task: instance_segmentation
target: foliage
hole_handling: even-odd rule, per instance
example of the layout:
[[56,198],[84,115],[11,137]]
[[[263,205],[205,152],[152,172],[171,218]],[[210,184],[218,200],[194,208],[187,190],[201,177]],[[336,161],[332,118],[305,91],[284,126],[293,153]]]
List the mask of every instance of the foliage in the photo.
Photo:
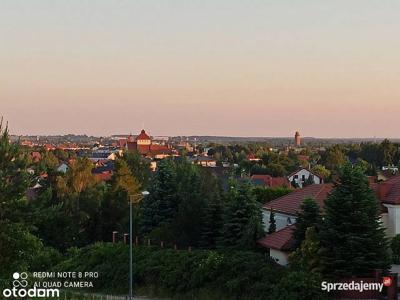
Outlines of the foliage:
[[122,157],[122,158],[127,164],[132,174],[138,181],[142,189],[146,189],[149,183],[150,177],[151,176],[150,172],[150,166],[148,162],[141,156],[139,152],[135,151],[126,151]]
[[24,224],[16,223],[11,223],[2,221],[4,222],[0,222],[0,260],[0,278],[9,278],[11,274],[17,270],[19,271],[42,270],[48,269],[60,261],[61,257],[59,253],[55,250],[50,248],[45,248],[40,240],[29,232]]
[[77,212],[78,214],[80,210],[80,197],[83,191],[90,187],[94,186],[96,183],[95,177],[92,173],[93,165],[91,161],[87,158],[80,158],[70,163],[67,173],[63,176],[59,176],[57,179],[57,194],[59,198],[64,199],[65,207],[69,212],[73,213]]
[[321,229],[319,233],[321,245],[321,258],[322,270],[324,274],[335,277],[366,276],[370,276],[374,269],[387,269],[388,263],[387,242],[385,236],[384,229],[380,221],[378,202],[361,168],[346,164],[341,173],[339,181],[325,203],[325,214]]
[[229,247],[247,249],[255,246],[256,240],[263,236],[262,214],[259,203],[255,200],[249,185],[245,184],[246,185],[232,186],[228,194],[228,199],[226,203],[223,215],[223,225],[219,245],[221,247]]
[[312,172],[321,177],[325,179],[329,178],[331,174],[331,172],[322,165],[318,164],[316,164],[316,165],[312,167]]
[[400,234],[398,234],[392,238],[391,243],[391,247],[392,255],[394,263],[400,263]]
[[[232,299],[274,299],[271,295],[274,286],[285,271],[273,262],[265,260],[262,254],[240,251],[227,252],[196,250],[190,252],[185,250],[158,249],[151,247],[142,247],[134,247],[134,258],[133,265],[135,289],[145,286],[154,288],[155,293],[165,293],[176,296],[183,295],[190,299],[191,295],[195,295],[202,290],[208,290],[212,294],[223,294]],[[97,271],[101,276],[94,282],[95,290],[103,292],[110,292],[127,293],[128,271],[128,246],[121,244],[102,244],[98,243],[78,250],[66,260],[57,266],[53,270],[88,271]]]
[[302,270],[307,272],[320,273],[320,269],[321,265],[320,261],[319,256],[320,243],[316,231],[315,227],[308,227],[305,234],[305,238],[302,242],[299,248],[289,255],[290,267],[293,269]]
[[277,187],[273,188],[261,186],[254,186],[252,190],[252,192],[255,196],[257,201],[263,204],[267,203],[273,200],[288,194],[293,191],[291,188],[287,187]]
[[346,161],[346,157],[344,151],[341,146],[337,145],[335,145],[327,149],[326,153],[324,155],[325,166],[330,170],[337,170],[342,166],[344,165]]
[[273,210],[274,209],[271,209],[270,214],[269,222],[268,233],[270,234],[276,231],[276,227],[275,214]]
[[176,170],[172,161],[170,160],[163,160],[158,165],[157,171],[153,179],[149,188],[150,195],[143,200],[141,208],[142,220],[142,232],[146,234],[151,232],[155,228],[169,224],[176,214],[179,203],[178,202],[178,186]]
[[4,129],[1,118],[0,125],[0,221],[4,221],[9,220],[16,221],[18,220],[23,221],[20,213],[22,208],[26,205],[26,201],[23,199],[27,190],[29,181],[28,174],[26,171],[27,165],[27,159],[25,154],[21,151],[20,146],[16,143],[10,143],[10,139],[7,125]]
[[299,213],[298,211],[295,225],[295,229],[293,235],[296,242],[296,247],[300,245],[303,240],[305,239],[305,235],[308,228],[312,227],[316,227],[320,225],[321,220],[319,207],[315,200],[311,198],[307,198],[303,200],[303,201],[300,207]]
[[327,295],[321,290],[320,282],[321,284],[321,279],[318,274],[307,272],[300,271],[298,272],[290,272],[280,280],[278,284],[274,287],[273,299],[278,300],[305,300],[314,299],[319,300],[328,299]]

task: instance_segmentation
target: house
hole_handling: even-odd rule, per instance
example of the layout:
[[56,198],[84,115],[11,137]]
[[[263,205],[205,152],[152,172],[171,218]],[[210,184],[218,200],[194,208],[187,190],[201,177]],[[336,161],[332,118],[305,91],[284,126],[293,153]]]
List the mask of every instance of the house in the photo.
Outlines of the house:
[[390,238],[400,233],[400,175],[393,177],[386,181],[374,184],[371,186],[374,190],[378,199],[380,200],[382,213],[381,212],[382,221],[386,229],[386,233]]
[[271,201],[263,205],[263,221],[266,226],[266,230],[268,230],[270,213],[271,209],[274,211],[275,215],[276,226],[277,230],[281,229],[296,222],[296,215],[299,210],[302,203],[304,199],[309,198],[313,198],[317,203],[321,209],[323,209],[325,200],[331,191],[333,187],[331,184],[316,184],[314,185],[309,185],[302,189],[297,189],[290,193],[281,197]]
[[261,160],[261,159],[256,157],[253,153],[249,153],[246,158],[248,161],[253,161],[257,162]]
[[267,231],[269,226],[269,221],[271,210],[273,210],[275,215],[276,228],[276,232],[272,233],[257,241],[258,244],[263,247],[269,249],[270,256],[280,264],[283,265],[288,265],[288,260],[287,259],[289,254],[293,249],[292,229],[294,224],[296,223],[297,213],[300,209],[302,201],[307,198],[313,198],[323,211],[324,206],[324,202],[333,188],[331,184],[318,184],[310,185],[302,189],[296,189],[291,193],[271,201],[263,206],[263,222],[265,226],[265,231]]
[[114,163],[112,160],[104,162],[98,164],[92,171],[92,173],[98,181],[102,181],[103,182],[111,180],[113,174],[114,168]]
[[46,144],[42,147],[47,151],[52,151],[56,149],[56,147],[54,145],[50,144]]
[[204,167],[213,167],[211,168],[217,167],[217,163],[216,160],[210,157],[198,156],[193,157],[189,158],[189,160],[192,164],[196,164],[200,165]]
[[257,243],[262,246],[270,249],[270,257],[278,263],[282,265],[288,265],[288,256],[292,251],[295,241],[293,237],[293,232],[294,226],[290,225],[283,228],[273,233],[266,236],[258,241]]
[[[122,150],[106,149],[97,149],[88,154],[88,156],[87,156],[91,161],[95,162],[99,161],[103,161],[112,160],[112,161],[116,160],[117,157],[122,155]],[[84,153],[83,156],[86,156]]]
[[40,161],[42,157],[40,152],[34,151],[35,152],[31,152],[31,155],[30,153],[33,162],[36,163]]
[[252,184],[264,186],[272,188],[279,187],[291,187],[290,183],[286,177],[273,177],[269,175],[252,175],[250,180]]
[[[279,259],[279,263],[284,264],[288,262],[282,258],[287,257],[288,250],[287,246],[278,248],[274,241],[279,240],[284,240],[288,241],[287,233],[291,231],[282,230],[296,223],[296,215],[300,208],[301,204],[305,198],[313,198],[317,203],[322,211],[324,210],[324,204],[329,194],[333,190],[333,185],[329,184],[317,184],[307,186],[302,189],[296,189],[291,193],[269,202],[263,206],[263,220],[267,230],[271,210],[274,210],[277,231],[270,235],[274,237],[267,238],[269,235],[258,241],[258,245],[270,249],[270,255]],[[384,182],[376,182],[369,180],[370,187],[375,193],[380,204],[381,214],[381,220],[387,236],[392,237],[400,233],[400,174]]]
[[323,184],[324,181],[323,178],[317,175],[311,171],[305,168],[302,168],[294,172],[287,177],[289,181],[289,182],[293,183],[294,182],[301,188],[303,187],[304,183],[311,179],[313,185],[314,184]]

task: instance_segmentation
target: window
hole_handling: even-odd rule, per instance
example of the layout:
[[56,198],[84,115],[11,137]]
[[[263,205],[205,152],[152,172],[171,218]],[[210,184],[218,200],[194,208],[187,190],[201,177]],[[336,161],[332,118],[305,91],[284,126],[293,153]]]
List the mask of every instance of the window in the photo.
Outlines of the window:
[[298,174],[294,175],[294,178],[297,179],[298,179]]
[[305,175],[302,175],[302,181],[304,182],[306,180]]

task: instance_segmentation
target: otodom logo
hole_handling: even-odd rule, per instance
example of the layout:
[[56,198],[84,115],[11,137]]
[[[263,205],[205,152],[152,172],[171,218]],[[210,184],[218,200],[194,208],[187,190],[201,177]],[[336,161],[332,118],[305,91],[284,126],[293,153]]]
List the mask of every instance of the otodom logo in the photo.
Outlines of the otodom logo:
[[28,274],[25,272],[20,273],[16,272],[13,275],[13,289],[3,289],[3,296],[6,298],[14,297],[15,298],[33,297],[44,298],[55,297],[59,297],[59,289],[46,289],[33,287],[28,289]]

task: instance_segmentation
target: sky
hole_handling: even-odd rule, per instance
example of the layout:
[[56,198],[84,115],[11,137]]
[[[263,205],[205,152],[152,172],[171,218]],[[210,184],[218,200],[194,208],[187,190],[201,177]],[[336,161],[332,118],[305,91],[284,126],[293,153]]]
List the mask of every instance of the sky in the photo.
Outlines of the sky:
[[399,138],[400,90],[400,1],[396,0],[273,0],[174,0],[166,1],[144,0],[0,0],[0,115],[8,122],[12,134],[85,134],[101,136],[125,133],[137,133],[143,127],[153,135],[292,136],[297,129],[303,136],[324,137],[378,137]]

